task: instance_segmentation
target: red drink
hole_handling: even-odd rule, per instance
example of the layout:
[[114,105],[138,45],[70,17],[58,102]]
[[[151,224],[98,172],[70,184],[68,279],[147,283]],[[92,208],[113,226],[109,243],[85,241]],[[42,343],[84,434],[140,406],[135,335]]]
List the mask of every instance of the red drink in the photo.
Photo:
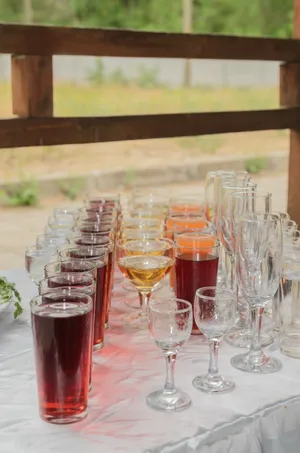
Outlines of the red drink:
[[[194,305],[194,299],[197,289],[208,286],[216,286],[218,267],[218,256],[204,252],[199,252],[197,253],[184,253],[176,257],[175,263],[176,285],[176,297],[188,301]],[[193,316],[193,323],[192,334],[200,334],[200,333]]]
[[89,384],[89,375],[91,352],[92,318],[92,302],[89,296],[75,292],[71,295],[60,296],[58,292],[48,293],[46,298],[40,296],[34,299],[31,304],[32,318],[32,326],[34,342],[40,414],[41,418],[47,421],[60,424],[78,421],[85,417],[87,413],[87,403]]
[[60,255],[63,259],[68,258],[92,261],[96,264],[96,291],[94,315],[94,345],[93,350],[97,350],[103,347],[104,341],[105,320],[107,303],[108,283],[109,279],[108,268],[108,252],[105,248],[90,246],[77,246],[79,247],[61,251]]

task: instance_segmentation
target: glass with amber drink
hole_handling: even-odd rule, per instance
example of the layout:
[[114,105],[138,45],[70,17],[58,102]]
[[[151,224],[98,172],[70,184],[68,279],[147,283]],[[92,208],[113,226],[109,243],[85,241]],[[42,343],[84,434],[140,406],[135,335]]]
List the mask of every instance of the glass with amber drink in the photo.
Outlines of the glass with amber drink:
[[124,318],[124,324],[130,327],[138,329],[147,329],[148,323],[148,304],[152,293],[170,269],[174,262],[173,254],[174,254],[174,242],[166,239],[152,239],[150,240],[131,240],[129,241],[119,240],[117,244],[117,252],[118,266],[123,274],[134,286],[137,290],[140,298],[141,310],[130,315]]
[[90,296],[77,291],[67,292],[61,289],[34,298],[31,302],[31,315],[35,357],[40,417],[45,421],[57,424],[67,424],[82,420],[87,414],[87,407],[89,384],[89,376],[91,356],[92,318],[92,300]]
[[[212,286],[216,286],[218,269],[220,244],[217,236],[210,234],[206,234],[199,232],[184,232],[175,234],[175,272],[176,282],[175,289],[176,297],[189,301],[193,306],[196,291],[201,287]],[[194,319],[193,322],[192,334],[201,334]]]

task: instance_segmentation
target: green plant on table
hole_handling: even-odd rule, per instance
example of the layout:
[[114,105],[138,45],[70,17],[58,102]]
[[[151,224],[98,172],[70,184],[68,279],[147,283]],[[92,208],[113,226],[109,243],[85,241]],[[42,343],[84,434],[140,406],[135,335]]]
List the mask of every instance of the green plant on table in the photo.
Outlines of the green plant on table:
[[4,277],[0,277],[0,304],[4,304],[9,303],[14,297],[14,306],[15,308],[14,313],[14,317],[15,319],[22,314],[23,310],[22,306],[21,305],[21,298],[20,294],[16,288],[15,283],[8,282],[8,280]]

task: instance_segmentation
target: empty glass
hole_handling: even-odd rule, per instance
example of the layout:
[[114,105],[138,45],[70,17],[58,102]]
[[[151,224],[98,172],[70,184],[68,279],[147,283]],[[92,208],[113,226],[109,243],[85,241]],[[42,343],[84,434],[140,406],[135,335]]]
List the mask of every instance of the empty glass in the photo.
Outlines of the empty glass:
[[231,391],[236,386],[233,382],[225,379],[219,374],[218,363],[218,352],[219,344],[226,332],[232,328],[236,320],[236,295],[233,291],[221,288],[211,287],[204,287],[197,290],[194,303],[194,319],[198,327],[208,340],[210,353],[209,369],[207,375],[197,376],[193,381],[194,387],[206,393],[223,393]]
[[251,314],[252,328],[252,342],[251,347],[248,353],[235,356],[230,360],[234,367],[243,371],[258,373],[271,373],[279,370],[282,367],[280,361],[273,357],[268,357],[262,349],[260,337],[263,311],[266,303],[277,293],[282,273],[282,231],[281,220],[275,215],[256,213],[239,221],[236,247],[237,275],[240,289],[243,296],[249,305]]
[[161,348],[165,357],[167,373],[165,384],[162,390],[155,391],[147,396],[147,402],[148,406],[161,411],[179,411],[185,409],[191,405],[191,400],[188,395],[175,387],[174,378],[175,365],[177,354],[182,345],[189,339],[192,326],[192,306],[189,302],[179,299],[174,298],[170,299],[150,301],[149,308],[149,329],[151,338],[155,341],[156,345]]
[[37,285],[38,285],[40,281],[44,278],[44,266],[49,263],[57,260],[58,258],[57,250],[52,248],[44,248],[40,249],[34,246],[30,247],[27,247],[25,253],[25,268],[32,281]]

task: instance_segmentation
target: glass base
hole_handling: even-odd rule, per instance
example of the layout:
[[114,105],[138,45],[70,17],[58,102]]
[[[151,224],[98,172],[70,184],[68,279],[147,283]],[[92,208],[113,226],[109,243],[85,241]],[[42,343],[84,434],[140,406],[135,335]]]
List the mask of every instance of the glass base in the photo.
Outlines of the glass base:
[[130,300],[125,300],[125,305],[129,307],[130,308],[135,309],[139,309],[141,308],[139,299],[131,299],[133,300],[128,299]]
[[[249,348],[251,347],[252,339],[252,334],[250,330],[246,329],[238,330],[239,329],[235,329],[226,334],[224,338],[227,343],[233,346],[241,348]],[[272,344],[274,341],[274,337],[269,334],[265,333],[261,335],[261,345],[263,348],[268,346]]]
[[104,346],[104,342],[102,341],[103,342],[93,345],[93,352],[97,351],[103,348]]
[[187,409],[191,404],[191,400],[189,396],[185,393],[176,388],[176,392],[168,394],[161,390],[156,391],[148,395],[146,401],[148,406],[156,410],[169,412],[174,411],[181,411]]
[[77,414],[67,416],[61,415],[50,415],[41,413],[41,419],[45,421],[54,424],[69,424],[74,423],[80,421],[86,417],[87,415],[87,410],[85,410]]
[[135,313],[128,315],[126,315],[122,320],[125,327],[128,327],[133,329],[144,330],[148,330],[148,317],[144,315],[140,312],[136,313]]
[[202,391],[206,393],[227,393],[232,391],[235,387],[235,383],[231,381],[227,380],[226,380],[221,376],[219,376],[216,380],[210,379],[209,380],[207,375],[202,375],[204,376],[197,376],[193,381],[193,386],[197,389]]
[[232,357],[231,361],[232,366],[239,370],[252,373],[265,374],[277,372],[281,369],[281,362],[277,359],[273,357],[270,357],[263,353],[262,360],[258,363],[253,363],[250,359],[249,353],[245,354],[240,354]]

